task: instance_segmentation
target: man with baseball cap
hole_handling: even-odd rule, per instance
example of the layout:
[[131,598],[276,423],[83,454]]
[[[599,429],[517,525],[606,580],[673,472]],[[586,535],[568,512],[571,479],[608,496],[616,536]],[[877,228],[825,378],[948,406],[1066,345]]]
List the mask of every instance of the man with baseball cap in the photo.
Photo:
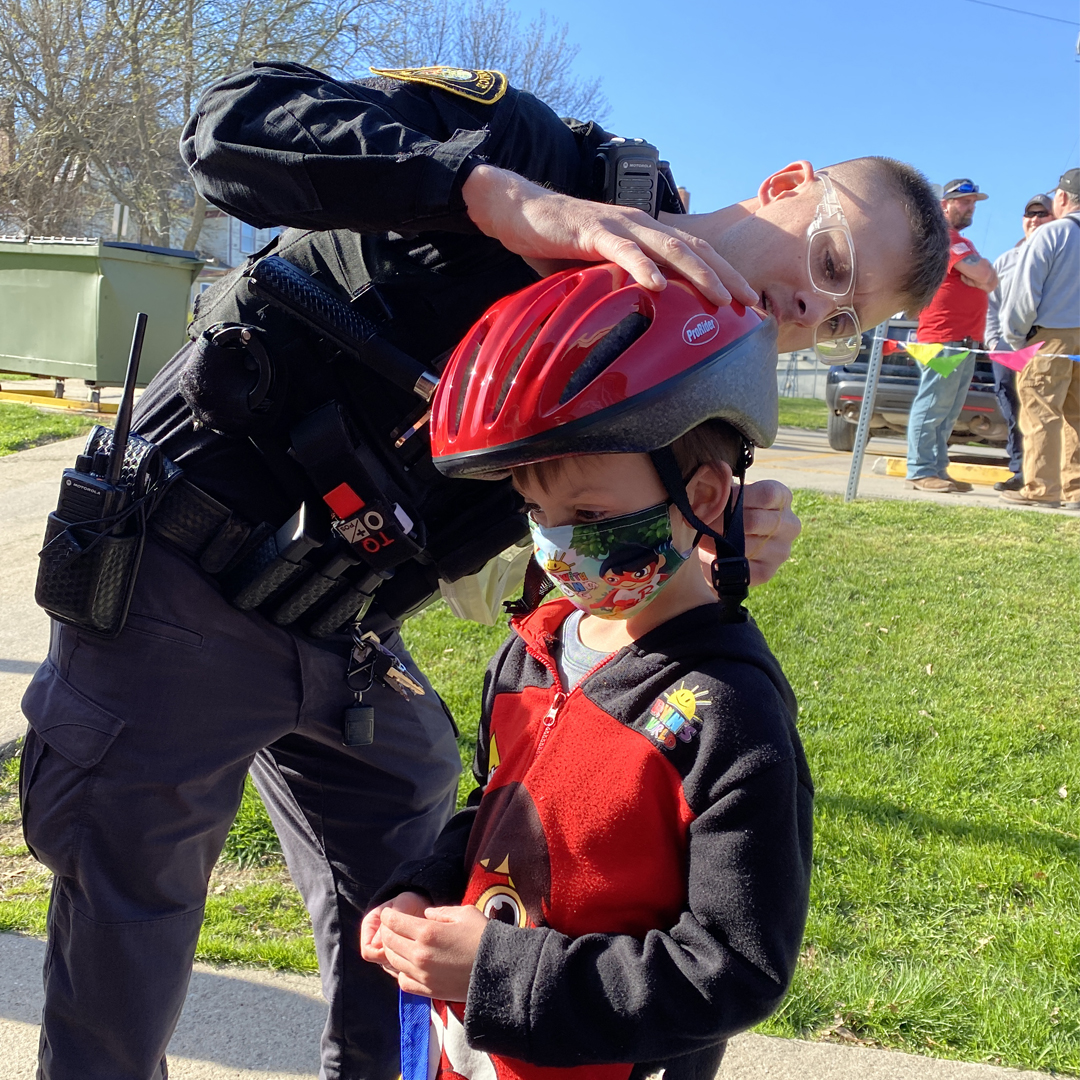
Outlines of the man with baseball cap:
[[[971,223],[976,202],[988,198],[969,178],[950,180],[942,189],[941,207],[949,227],[950,249],[948,272],[930,304],[921,312],[916,334],[918,342],[939,343],[960,348],[981,348],[987,310],[987,294],[996,287],[998,279],[991,262],[980,256],[973,245],[959,233]],[[926,365],[920,369],[920,383],[909,415],[907,478],[916,489],[942,493],[972,490],[970,484],[948,478],[948,438],[966,399],[977,356],[972,352],[946,377]]]
[[1020,427],[1023,434],[1023,486],[1017,490],[1003,490],[1000,497],[1010,504],[1054,506],[1080,511],[1080,364],[1068,358],[1080,352],[1080,169],[1074,168],[1062,174],[1052,198],[1053,220],[1038,230],[1024,243],[1001,308],[1001,322],[1006,339],[1015,349],[1035,340],[1044,344],[1017,376],[1016,385],[1020,406]]
[[[1019,258],[1022,245],[1039,226],[1053,220],[1052,199],[1050,195],[1040,193],[1031,197],[1025,205],[1022,220],[1023,235],[1017,243],[998,257],[993,265],[1000,282],[989,295],[984,340],[989,351],[1012,351],[1003,335],[1000,322],[1000,309],[1009,278]],[[995,394],[1002,414],[1008,426],[1007,449],[1012,477],[994,485],[995,490],[1018,490],[1023,486],[1022,463],[1022,438],[1018,423],[1019,405],[1015,388],[1015,371],[995,361],[993,367]]]

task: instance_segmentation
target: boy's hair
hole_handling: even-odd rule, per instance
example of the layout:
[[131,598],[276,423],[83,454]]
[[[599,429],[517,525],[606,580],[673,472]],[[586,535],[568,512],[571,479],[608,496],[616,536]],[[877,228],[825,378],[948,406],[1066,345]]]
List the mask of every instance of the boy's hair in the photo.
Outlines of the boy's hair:
[[930,302],[946,275],[949,255],[949,231],[937,196],[924,175],[912,166],[889,157],[872,156],[852,159],[829,166],[825,172],[865,195],[869,190],[867,184],[876,182],[897,199],[907,219],[911,246],[910,263],[898,282],[899,304],[909,315],[915,315]]
[[[726,463],[736,472],[746,438],[732,425],[720,419],[710,419],[695,427],[671,444],[682,475],[688,479],[695,469],[704,464]],[[515,466],[509,471],[518,482],[533,483],[548,492],[550,483],[563,474],[567,460],[571,455]]]

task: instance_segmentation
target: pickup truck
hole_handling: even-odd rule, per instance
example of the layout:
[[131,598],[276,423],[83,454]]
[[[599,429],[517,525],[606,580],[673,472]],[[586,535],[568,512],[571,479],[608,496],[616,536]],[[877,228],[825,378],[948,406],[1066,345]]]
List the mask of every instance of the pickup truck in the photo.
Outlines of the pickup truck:
[[[862,347],[858,356],[847,364],[832,366],[827,377],[825,395],[829,411],[827,435],[830,448],[841,451],[852,451],[864,394],[868,364],[874,333],[871,329],[863,334]],[[907,352],[897,351],[883,358],[870,427],[870,436],[906,436],[909,413],[919,382],[918,364]],[[1007,436],[1007,426],[994,396],[992,364],[987,360],[979,357],[964,405],[948,442],[975,442],[1004,447]],[[906,320],[890,320],[887,337],[898,342],[913,341],[917,323]]]

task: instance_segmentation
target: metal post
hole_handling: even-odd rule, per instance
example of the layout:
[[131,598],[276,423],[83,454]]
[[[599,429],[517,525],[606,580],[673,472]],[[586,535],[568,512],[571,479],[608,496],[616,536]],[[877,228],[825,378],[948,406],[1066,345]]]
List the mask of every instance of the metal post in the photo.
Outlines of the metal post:
[[853,451],[851,468],[845,495],[845,502],[853,501],[857,495],[860,475],[866,447],[869,436],[869,426],[873,411],[883,354],[883,344],[886,337],[889,324],[887,320],[877,325],[869,361],[863,398]]

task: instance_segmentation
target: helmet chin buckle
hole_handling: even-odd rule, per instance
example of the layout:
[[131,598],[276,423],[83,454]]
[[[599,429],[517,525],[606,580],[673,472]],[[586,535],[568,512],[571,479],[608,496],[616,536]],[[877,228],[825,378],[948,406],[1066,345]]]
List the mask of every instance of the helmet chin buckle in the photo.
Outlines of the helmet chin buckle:
[[730,601],[737,607],[747,598],[750,582],[749,562],[742,556],[731,557],[714,559],[711,566],[711,578],[713,589],[722,600]]

